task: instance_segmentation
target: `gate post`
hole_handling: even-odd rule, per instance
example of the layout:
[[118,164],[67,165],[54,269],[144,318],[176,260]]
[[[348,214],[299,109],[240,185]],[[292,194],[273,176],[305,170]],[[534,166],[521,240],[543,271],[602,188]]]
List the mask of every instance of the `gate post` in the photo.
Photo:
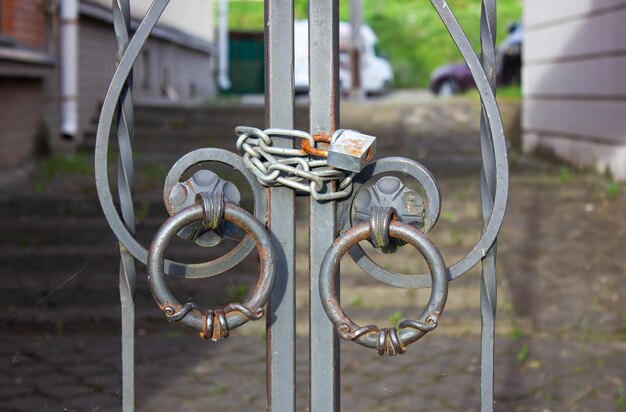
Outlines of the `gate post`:
[[[295,192],[287,187],[273,187],[265,190],[269,192],[269,224],[277,256],[278,269],[276,282],[269,301],[267,321],[267,360],[266,377],[268,410],[275,412],[286,412],[295,410],[295,263]],[[266,89],[265,93],[266,113],[266,128],[292,129],[294,125],[294,80],[293,76],[294,54],[294,17],[293,0],[265,0],[265,5]],[[285,137],[275,137],[274,146],[281,148],[293,148],[293,140]]]
[[[340,408],[339,344],[337,334],[326,315],[320,299],[319,285],[320,269],[325,253],[337,236],[336,201],[320,202],[310,197],[310,261],[309,265],[310,287],[309,339],[310,355],[310,412],[337,412]],[[339,0],[309,0],[309,85],[310,107],[310,132],[312,136],[320,135],[331,136],[339,127],[339,102],[340,98],[339,81]],[[328,185],[335,184],[329,181]]]

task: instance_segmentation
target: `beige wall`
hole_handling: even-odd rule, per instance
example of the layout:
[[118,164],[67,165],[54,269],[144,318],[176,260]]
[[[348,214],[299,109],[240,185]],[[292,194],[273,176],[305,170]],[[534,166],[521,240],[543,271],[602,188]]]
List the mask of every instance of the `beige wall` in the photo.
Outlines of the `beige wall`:
[[[148,101],[162,101],[167,100],[164,89],[174,92],[178,100],[187,103],[199,102],[215,96],[217,92],[213,74],[214,59],[208,54],[157,38],[152,38],[145,46],[134,67],[134,80],[133,95],[135,103],[144,103]],[[80,57],[79,81],[80,99],[79,127],[81,132],[93,132],[98,113],[116,66],[115,60],[116,46],[114,33],[109,23],[83,16],[80,21],[79,53]]]
[[[165,11],[161,17],[160,23],[173,27],[209,42],[212,42],[214,37],[214,30],[213,19],[214,11],[213,0],[171,0]],[[130,2],[133,17],[139,19],[145,14],[153,0],[131,0]],[[89,0],[87,1],[111,8],[111,0]]]
[[564,159],[582,167],[594,166],[600,172],[609,171],[616,177],[626,181],[626,48],[626,0],[525,0],[524,5],[524,60],[523,79],[524,107],[523,122],[525,150],[548,149]]

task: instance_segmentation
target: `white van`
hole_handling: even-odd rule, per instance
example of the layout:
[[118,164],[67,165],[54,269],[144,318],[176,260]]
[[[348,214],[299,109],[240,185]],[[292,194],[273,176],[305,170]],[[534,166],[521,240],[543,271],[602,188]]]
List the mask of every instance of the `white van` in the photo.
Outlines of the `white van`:
[[[388,60],[377,53],[377,47],[378,39],[372,29],[366,25],[362,25],[361,30],[364,46],[364,51],[361,56],[362,82],[362,89],[369,94],[386,94],[390,89],[393,82],[393,73],[392,68]],[[309,88],[308,57],[308,20],[299,20],[294,23],[294,71],[295,89],[297,93],[307,93]],[[342,94],[350,91],[352,84],[350,49],[351,24],[347,22],[340,22],[339,32],[340,42],[340,80]]]

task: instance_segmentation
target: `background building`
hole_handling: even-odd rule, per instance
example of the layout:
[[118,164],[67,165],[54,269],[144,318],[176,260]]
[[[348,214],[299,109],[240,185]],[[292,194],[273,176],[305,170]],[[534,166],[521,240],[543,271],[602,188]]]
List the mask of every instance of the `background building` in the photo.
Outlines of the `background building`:
[[[77,3],[76,19],[61,18],[60,14],[66,4],[65,0],[0,0],[0,124],[4,126],[0,130],[0,174],[30,164],[38,152],[53,150],[71,150],[82,142],[85,131],[91,129],[115,68],[116,43],[112,27],[111,0],[75,0],[67,3]],[[215,56],[213,20],[213,2],[209,0],[184,0],[171,3],[135,65],[134,96],[137,102],[174,101],[185,103],[202,101],[215,95],[217,91],[214,76]],[[76,114],[67,116],[63,101],[62,85],[63,71],[69,68],[63,62],[67,44],[77,49],[71,51],[77,58],[77,66],[69,77],[76,80]],[[147,0],[133,0],[132,5],[133,31],[151,2]],[[67,24],[77,24],[77,35],[73,41],[62,41],[63,26]],[[68,128],[67,119],[76,124]]]
[[523,85],[524,100],[523,127],[523,146],[526,151],[545,150],[580,167],[592,167],[602,173],[609,172],[617,179],[626,181],[626,83],[624,79],[626,68],[626,0],[525,0],[524,5],[524,27],[525,31]]

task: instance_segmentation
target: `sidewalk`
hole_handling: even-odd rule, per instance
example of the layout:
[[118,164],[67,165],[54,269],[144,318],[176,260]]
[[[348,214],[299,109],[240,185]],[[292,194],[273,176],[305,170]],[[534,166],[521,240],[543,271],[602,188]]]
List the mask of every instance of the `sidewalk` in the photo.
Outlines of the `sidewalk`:
[[[510,206],[499,240],[498,270],[499,280],[495,401],[496,411],[626,411],[626,253],[626,195],[622,188],[599,176],[572,173],[569,169],[512,153]],[[4,192],[0,204],[0,258],[3,280],[0,289],[0,411],[120,411],[121,379],[117,277],[117,247],[94,197],[90,172],[56,174],[40,194],[35,192],[36,181],[24,181]],[[438,328],[408,349],[407,355],[379,358],[374,351],[342,341],[342,411],[479,411],[480,355],[479,269],[475,269],[451,283],[448,302]],[[259,411],[265,409],[265,320],[245,325],[224,342],[202,342],[196,334],[164,321],[147,288],[145,268],[138,264],[137,315],[137,411]],[[439,223],[429,235],[450,265],[464,256],[480,236],[478,120],[475,101],[457,100],[413,106],[403,102],[344,107],[341,124],[380,136],[380,156],[400,155],[417,159],[433,171],[442,189],[443,209]],[[342,261],[342,304],[354,320],[386,326],[418,312],[427,298],[429,290],[409,291],[387,287],[366,276],[347,258]],[[152,155],[146,143],[139,157],[137,205],[140,240],[146,245],[164,218],[160,197],[162,177],[171,164]],[[307,349],[308,313],[306,202],[300,198],[298,217],[297,411],[307,410],[308,364]],[[256,280],[256,263],[251,257],[237,271],[200,281],[169,280],[178,297],[192,297],[201,305],[221,303],[247,292]],[[405,246],[395,255],[374,255],[382,266],[405,273],[424,269],[416,252]],[[186,260],[215,258],[223,250],[189,249],[181,242],[172,255]],[[220,136],[208,136],[232,151],[235,143]],[[155,128],[137,138],[160,139]],[[206,120],[199,112],[188,117]]]

